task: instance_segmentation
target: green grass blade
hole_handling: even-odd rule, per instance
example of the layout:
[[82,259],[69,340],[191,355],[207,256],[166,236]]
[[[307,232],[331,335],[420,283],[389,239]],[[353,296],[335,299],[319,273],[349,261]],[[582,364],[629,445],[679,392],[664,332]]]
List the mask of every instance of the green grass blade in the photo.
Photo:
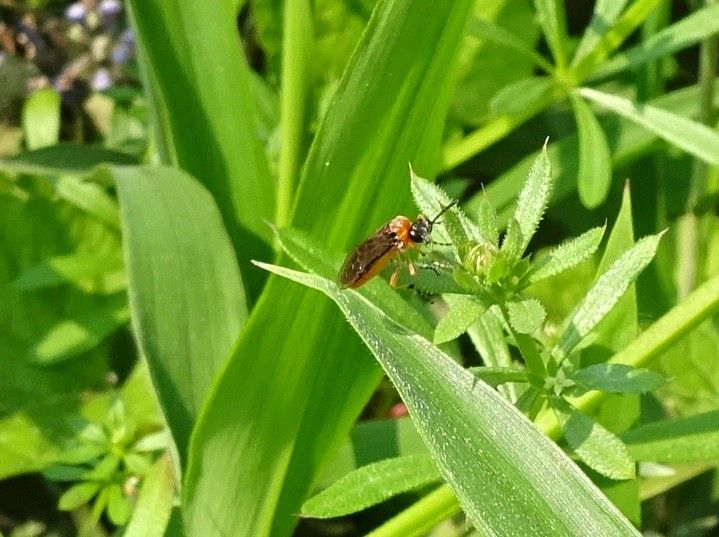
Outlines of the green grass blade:
[[630,121],[634,122],[679,148],[684,150],[711,165],[719,165],[719,135],[709,127],[691,120],[681,115],[671,113],[649,105],[640,105],[618,96],[612,95],[588,88],[579,89],[581,95],[614,112]]
[[637,460],[667,463],[679,463],[698,462],[719,459],[719,412],[713,411],[705,413],[677,419],[677,420],[649,423],[623,434],[621,439],[627,444],[632,455]]
[[664,57],[693,45],[719,32],[719,5],[713,5],[699,9],[672,25],[653,35],[634,47],[615,56],[606,62],[592,75],[592,79],[606,78],[624,70],[633,68],[658,58]]
[[[339,446],[379,380],[381,371],[325,298],[278,278],[271,278],[227,366],[212,392],[193,436],[191,460],[183,490],[187,532],[200,535],[212,526],[230,535],[287,535],[292,531],[298,510],[318,469]],[[292,219],[293,226],[322,241],[328,251],[345,252],[396,214],[415,212],[410,202],[408,162],[427,175],[437,167],[438,149],[453,86],[451,73],[472,1],[438,2],[423,0],[415,3],[379,2],[324,117],[303,169]]]
[[577,185],[580,198],[586,208],[595,208],[605,200],[610,188],[612,176],[610,152],[606,137],[600,125],[589,106],[579,97],[572,93],[571,100],[577,125],[579,140],[579,174],[577,178]]
[[425,454],[416,454],[388,459],[364,466],[346,475],[304,503],[302,507],[302,516],[313,518],[329,518],[342,516],[354,513],[380,503],[399,494],[416,490],[443,480],[431,457]]
[[250,297],[256,297],[262,283],[262,276],[256,271],[248,271],[250,259],[268,256],[270,233],[264,221],[274,218],[274,185],[256,126],[257,113],[251,88],[250,71],[243,57],[233,2],[226,0],[199,2],[192,0],[130,0],[129,5],[137,37],[156,130],[158,145],[165,148],[164,163],[178,166],[199,180],[215,198],[235,249]]
[[163,409],[183,462],[186,458],[190,432],[213,376],[226,359],[247,314],[241,278],[228,236],[212,196],[196,181],[182,171],[163,167],[141,167],[137,168],[109,168],[103,172],[116,182],[121,211],[133,328],[142,354],[146,357]]
[[565,455],[508,402],[428,341],[396,326],[389,316],[354,292],[341,291],[331,280],[271,265],[261,265],[269,270],[322,291],[335,301],[390,376],[408,408],[417,428],[444,476],[456,491],[465,510],[477,528],[488,533],[504,535],[555,534],[583,534],[590,528],[593,535],[637,535],[636,530],[606,499]]

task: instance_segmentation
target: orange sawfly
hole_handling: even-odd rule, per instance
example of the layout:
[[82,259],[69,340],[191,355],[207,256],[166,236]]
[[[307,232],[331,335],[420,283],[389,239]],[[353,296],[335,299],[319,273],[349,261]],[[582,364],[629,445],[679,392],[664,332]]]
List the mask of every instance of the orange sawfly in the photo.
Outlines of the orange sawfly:
[[[431,241],[431,234],[433,226],[444,213],[458,202],[454,201],[442,209],[434,218],[430,219],[421,214],[413,221],[404,216],[397,216],[383,226],[348,254],[340,270],[338,277],[338,283],[341,288],[358,288],[384,269],[390,261],[410,249]],[[399,275],[399,264],[390,278],[390,285],[395,288]],[[408,260],[407,265],[411,275],[415,274],[414,266]]]

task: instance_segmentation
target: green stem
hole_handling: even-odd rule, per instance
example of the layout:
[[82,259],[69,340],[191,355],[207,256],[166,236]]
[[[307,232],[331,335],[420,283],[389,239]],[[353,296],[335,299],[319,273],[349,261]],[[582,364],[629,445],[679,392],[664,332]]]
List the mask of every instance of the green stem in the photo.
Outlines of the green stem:
[[457,514],[461,509],[454,493],[449,485],[442,485],[367,535],[367,537],[419,537],[425,535],[440,522]]
[[546,370],[545,365],[537,349],[537,345],[531,337],[526,334],[517,333],[513,328],[510,321],[509,313],[505,304],[500,304],[499,307],[505,319],[508,328],[517,345],[530,373],[530,380],[534,379],[536,384],[538,381],[541,389],[541,382],[546,376]]
[[[700,225],[699,218],[694,212],[694,208],[706,192],[710,169],[705,163],[696,159],[694,164],[689,193],[685,209],[685,214],[679,222],[677,248],[677,293],[679,300],[687,295],[696,285],[698,260],[701,244]],[[699,121],[706,125],[713,125],[715,114],[714,99],[716,67],[719,56],[719,39],[716,35],[704,40],[700,48],[699,81]],[[707,0],[707,5],[716,3],[716,0]]]
[[308,93],[310,77],[312,22],[309,0],[286,0],[284,12],[281,98],[280,103],[280,138],[282,142],[279,159],[279,169],[277,191],[275,223],[280,228],[289,223],[296,184],[301,162],[301,155],[305,139],[305,107]]
[[510,133],[527,121],[541,112],[557,100],[559,92],[554,91],[532,103],[520,114],[514,115],[501,115],[493,119],[467,136],[457,141],[450,142],[442,149],[442,161],[440,173],[444,173],[464,162]]
[[[715,276],[689,295],[685,300],[673,308],[641,334],[630,344],[611,358],[610,363],[620,363],[638,367],[645,365],[652,359],[658,356],[708,317],[719,308],[719,276]],[[460,508],[458,501],[448,484],[443,486],[398,515],[370,534],[373,537],[399,537],[420,535],[419,530],[425,533],[437,523],[455,514]],[[554,414],[550,409],[541,412],[535,423],[547,436],[555,440],[561,435],[561,428]],[[609,394],[605,392],[594,391],[570,402],[581,411],[588,412],[596,408]],[[694,474],[687,474],[688,479]]]

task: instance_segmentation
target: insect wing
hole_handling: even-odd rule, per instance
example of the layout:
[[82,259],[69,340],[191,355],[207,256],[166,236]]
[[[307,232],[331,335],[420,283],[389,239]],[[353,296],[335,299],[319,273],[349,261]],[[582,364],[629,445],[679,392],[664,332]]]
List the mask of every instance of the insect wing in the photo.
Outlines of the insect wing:
[[394,234],[385,226],[349,253],[343,264],[339,274],[339,283],[341,287],[358,287],[384,268],[392,254],[396,251],[397,240]]

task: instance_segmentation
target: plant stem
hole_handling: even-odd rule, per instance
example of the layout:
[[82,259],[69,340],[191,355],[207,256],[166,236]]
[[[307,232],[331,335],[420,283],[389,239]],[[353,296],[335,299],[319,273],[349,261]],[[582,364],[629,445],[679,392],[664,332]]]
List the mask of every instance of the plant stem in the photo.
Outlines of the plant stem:
[[417,537],[425,535],[440,522],[456,514],[461,510],[457,499],[450,486],[445,484],[439,487],[367,535],[367,537]]
[[[619,363],[637,367],[645,365],[679,340],[719,308],[719,276],[715,276],[693,292],[658,320],[626,347],[611,358],[610,363]],[[370,535],[374,537],[401,537],[419,535],[425,533],[440,521],[454,515],[460,508],[457,499],[449,485],[444,485],[387,522]],[[543,410],[535,423],[547,436],[555,440],[561,435],[561,428],[553,412],[549,410]],[[587,412],[596,408],[609,394],[605,392],[594,391],[571,401],[580,411]],[[687,479],[694,476],[687,473]]]
[[284,12],[281,98],[280,103],[280,126],[281,144],[276,204],[275,224],[280,228],[289,223],[296,184],[300,166],[302,149],[305,141],[305,105],[307,98],[310,76],[312,21],[309,0],[286,0]]
[[[706,192],[709,166],[697,159],[694,164],[689,193],[686,204],[685,213],[679,222],[678,229],[677,252],[677,295],[680,300],[696,286],[698,258],[701,242],[699,217],[694,213],[694,208]],[[699,80],[699,121],[706,125],[712,126],[715,117],[714,92],[717,62],[719,58],[719,37],[713,36],[702,42],[700,49]],[[717,0],[706,0],[707,5],[714,4]]]
[[537,100],[520,114],[514,115],[501,115],[493,119],[467,136],[457,141],[450,142],[442,149],[442,162],[440,168],[440,173],[444,173],[464,162],[510,133],[553,103],[557,96],[551,95]]
[[502,302],[499,306],[510,332],[516,343],[531,375],[529,379],[535,378],[541,383],[546,376],[546,370],[545,365],[537,349],[536,344],[532,338],[525,334],[517,333],[512,326],[506,305]]

